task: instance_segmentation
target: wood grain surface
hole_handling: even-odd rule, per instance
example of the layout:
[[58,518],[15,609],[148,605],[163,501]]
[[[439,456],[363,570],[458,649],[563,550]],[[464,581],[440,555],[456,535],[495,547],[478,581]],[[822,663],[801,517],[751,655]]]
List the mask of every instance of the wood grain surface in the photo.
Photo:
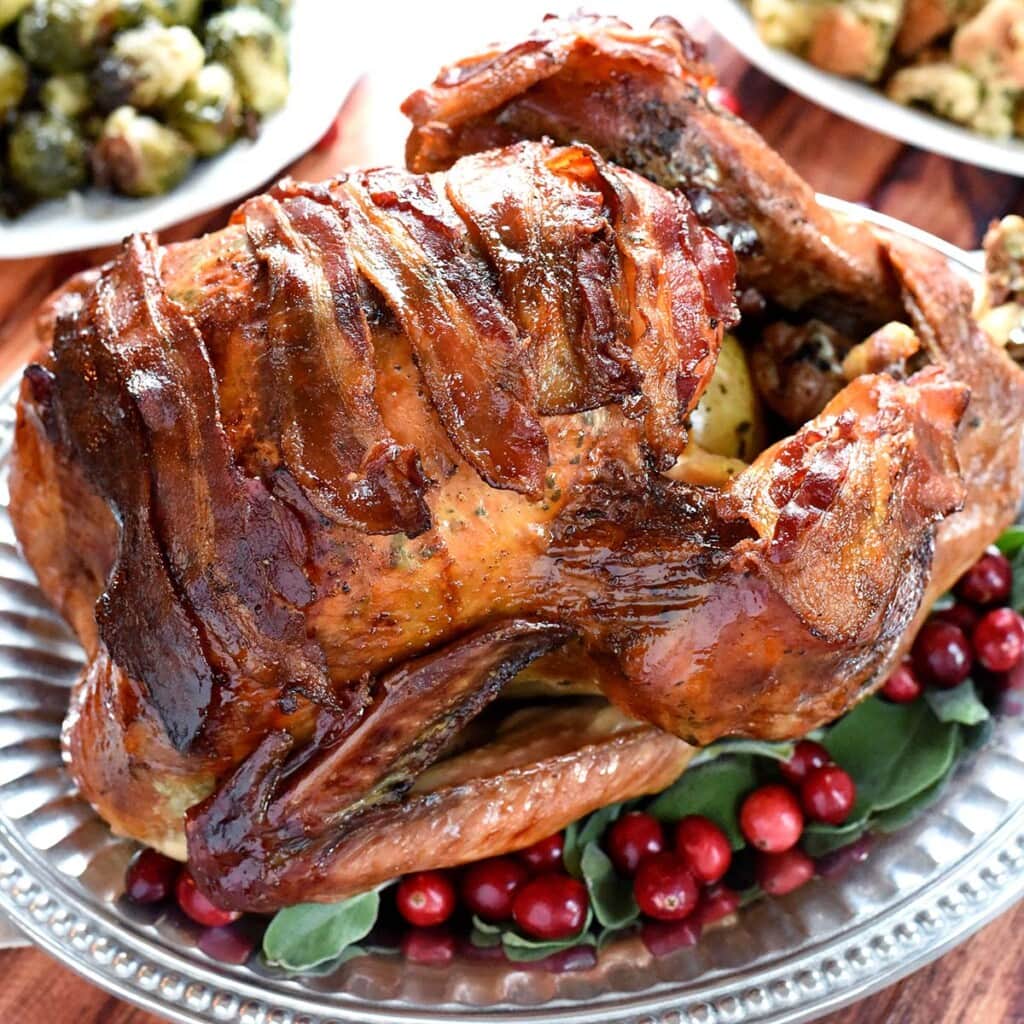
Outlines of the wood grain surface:
[[[875,207],[968,248],[976,247],[989,220],[1024,208],[1024,182],[924,153],[845,121],[797,97],[746,65],[726,44],[712,39],[709,45],[723,82],[737,94],[746,117],[818,190]],[[885,991],[826,1018],[827,1024],[1024,1024],[1024,905],[1020,905],[945,957]],[[156,1018],[106,995],[35,949],[0,953],[0,1024],[156,1024]],[[336,135],[301,160],[292,173],[313,179],[326,176],[346,165],[400,161],[403,124],[394,107],[399,97],[383,76],[364,79],[341,111]],[[104,257],[103,251],[48,259],[0,262],[0,380],[16,370],[33,350],[33,313],[40,299],[70,273]],[[217,211],[162,234],[165,239],[187,237],[222,225],[228,211]]]

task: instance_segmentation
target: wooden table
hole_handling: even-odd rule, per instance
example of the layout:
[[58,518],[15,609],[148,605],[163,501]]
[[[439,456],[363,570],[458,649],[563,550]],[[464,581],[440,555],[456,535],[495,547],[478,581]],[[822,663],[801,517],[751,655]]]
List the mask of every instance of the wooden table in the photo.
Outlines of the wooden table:
[[[711,48],[723,82],[738,95],[745,115],[819,191],[868,204],[968,248],[975,247],[990,219],[1024,207],[1024,182],[923,153],[849,123],[793,95],[748,66],[724,44],[712,41]],[[826,1024],[1024,1024],[1024,903],[936,963],[887,990],[828,1018]],[[155,1018],[102,993],[34,949],[0,953],[0,1022],[11,1024],[157,1024]],[[403,123],[395,111],[399,96],[383,77],[362,82],[341,113],[338,136],[304,158],[293,171],[300,177],[317,178],[348,164],[400,160]],[[37,302],[67,274],[104,254],[97,253],[0,264],[0,380],[22,363],[32,346],[31,318]],[[195,220],[164,234],[165,238],[186,237],[221,225],[224,211]]]

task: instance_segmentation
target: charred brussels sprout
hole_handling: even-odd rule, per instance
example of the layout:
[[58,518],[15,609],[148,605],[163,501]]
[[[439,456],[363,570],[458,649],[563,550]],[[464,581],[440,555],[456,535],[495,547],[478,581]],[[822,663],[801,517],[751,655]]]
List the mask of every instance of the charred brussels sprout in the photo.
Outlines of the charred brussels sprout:
[[94,89],[97,104],[104,110],[112,110],[123,105],[130,105],[140,109],[149,109],[162,106],[172,99],[203,67],[204,51],[199,41],[189,29],[181,26],[165,27],[154,22],[126,31],[118,35],[110,52],[100,63],[93,75]]
[[49,113],[31,112],[20,116],[8,138],[7,154],[9,171],[13,182],[27,194],[40,199],[60,197],[85,184],[87,179],[87,147],[82,137],[72,123],[66,119]]
[[207,50],[212,60],[224,64],[235,77],[243,102],[247,108],[261,114],[269,113],[282,107],[288,95],[288,72],[287,49],[284,33],[267,15],[252,7],[242,6],[223,11],[209,20],[206,33]]
[[28,65],[14,50],[0,44],[0,120],[18,107],[27,91],[28,81]]
[[121,0],[35,0],[21,15],[18,24],[18,42],[20,50],[30,64],[53,73],[82,70],[93,63],[98,50],[114,32],[137,17],[136,7]]
[[32,0],[0,0],[0,30],[15,21],[30,4]]
[[92,102],[90,94],[88,77],[83,73],[76,72],[52,76],[43,83],[39,93],[39,101],[47,111],[70,120],[81,117],[90,109]]
[[108,117],[98,140],[93,149],[93,171],[98,182],[110,185],[123,194],[136,197],[154,196],[167,192],[183,179],[193,164],[194,152],[187,139],[175,131],[162,125],[153,118],[140,114],[130,107],[121,107]]
[[169,123],[190,141],[198,153],[203,156],[215,155],[223,150],[238,136],[242,121],[242,105],[234,79],[223,65],[208,63],[177,97],[168,112]]
[[271,18],[279,25],[283,27],[287,25],[290,19],[293,4],[292,0],[225,0],[222,6],[226,9],[244,6],[256,8]]

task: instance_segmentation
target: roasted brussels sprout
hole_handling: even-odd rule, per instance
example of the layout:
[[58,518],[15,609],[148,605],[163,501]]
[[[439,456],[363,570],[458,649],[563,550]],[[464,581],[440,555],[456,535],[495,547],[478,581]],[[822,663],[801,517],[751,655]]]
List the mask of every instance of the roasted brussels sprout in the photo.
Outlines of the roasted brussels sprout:
[[273,19],[278,25],[285,26],[289,22],[294,0],[225,0],[222,6],[226,9],[243,6],[254,7]]
[[28,84],[28,65],[14,50],[0,44],[0,120],[18,107],[25,95]]
[[194,151],[188,140],[175,131],[162,125],[154,119],[126,106],[114,111],[107,119],[92,154],[94,176],[99,183],[111,186],[125,195],[140,197],[159,195],[169,191],[183,179],[193,165]]
[[33,0],[0,0],[0,30],[15,21]]
[[97,105],[106,112],[127,104],[141,110],[164,106],[202,69],[204,59],[203,47],[193,33],[183,26],[166,27],[153,21],[141,27],[126,31],[118,35],[109,54],[102,60],[93,75],[94,93]]
[[165,25],[182,25],[191,26],[197,22],[202,5],[202,0],[141,0],[141,8],[147,16],[157,19]]
[[39,96],[40,103],[49,112],[71,120],[78,118],[87,112],[92,105],[88,78],[84,73],[75,72],[51,76],[45,81],[40,89]]
[[224,66],[219,64],[207,64],[176,98],[168,111],[169,124],[186,137],[201,156],[210,156],[221,152],[238,136],[242,122],[242,104],[234,79]]
[[18,42],[20,50],[29,63],[50,72],[64,72],[86,69],[94,60],[98,50],[116,31],[138,18],[135,6],[122,0],[35,0],[21,15],[18,24]]
[[263,115],[283,107],[288,94],[288,71],[287,48],[284,33],[267,15],[252,7],[241,6],[220,12],[208,21],[206,32],[206,44],[211,60],[224,64],[235,77],[243,102],[247,108]]
[[72,122],[47,112],[30,112],[20,115],[8,138],[7,152],[8,166],[12,180],[23,192],[40,199],[60,197],[85,184],[87,180],[87,146]]

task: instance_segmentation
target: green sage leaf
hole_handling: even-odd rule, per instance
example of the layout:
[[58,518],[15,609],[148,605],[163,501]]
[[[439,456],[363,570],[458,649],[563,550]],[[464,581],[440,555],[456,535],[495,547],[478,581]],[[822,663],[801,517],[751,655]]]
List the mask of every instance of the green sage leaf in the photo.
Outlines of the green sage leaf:
[[582,874],[588,890],[595,917],[604,928],[617,929],[632,923],[639,917],[639,909],[633,894],[632,884],[616,875],[611,861],[595,840],[584,847],[581,859]]
[[990,717],[989,711],[979,698],[973,681],[969,679],[951,689],[944,690],[929,688],[925,690],[925,698],[933,712],[940,721],[946,723],[954,722],[967,726],[977,725]]
[[339,957],[346,949],[365,937],[372,929],[377,919],[380,903],[379,891],[373,890],[334,904],[301,904],[278,911],[264,935],[263,952],[268,963],[295,971],[302,971]]

